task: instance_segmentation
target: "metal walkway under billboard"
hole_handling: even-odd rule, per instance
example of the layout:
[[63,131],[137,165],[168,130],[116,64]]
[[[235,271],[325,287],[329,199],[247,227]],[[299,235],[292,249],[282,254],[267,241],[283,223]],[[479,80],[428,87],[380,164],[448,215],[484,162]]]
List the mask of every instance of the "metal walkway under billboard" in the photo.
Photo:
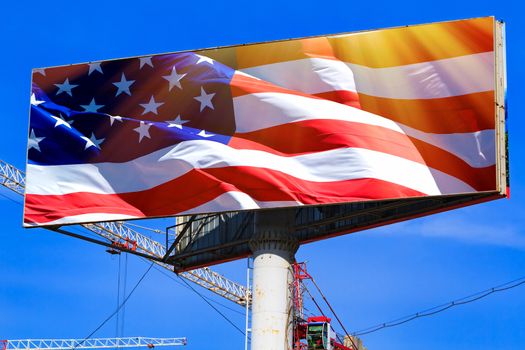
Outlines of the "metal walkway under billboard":
[[[420,198],[384,201],[373,201],[361,203],[351,203],[340,205],[296,208],[291,210],[295,211],[295,225],[292,233],[298,240],[302,244],[388,224],[451,209],[496,199],[502,197],[501,193],[493,192],[426,198]],[[180,217],[175,239],[167,242],[171,251],[170,255],[167,261],[178,272],[242,258],[251,255],[249,242],[254,232],[255,213],[250,211]]]

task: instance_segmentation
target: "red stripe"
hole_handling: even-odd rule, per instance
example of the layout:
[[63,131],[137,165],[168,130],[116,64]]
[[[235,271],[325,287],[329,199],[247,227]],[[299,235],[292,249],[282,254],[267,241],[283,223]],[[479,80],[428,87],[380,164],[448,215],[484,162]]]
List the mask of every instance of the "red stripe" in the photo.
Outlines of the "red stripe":
[[[257,201],[280,201],[295,200],[305,204],[335,203],[383,198],[396,198],[420,196],[426,195],[418,191],[393,183],[377,179],[358,179],[327,182],[316,182],[303,180],[275,170],[247,167],[230,167],[226,168],[206,169],[209,174],[222,181],[235,184],[236,188],[248,194]],[[235,168],[235,171],[230,170]]]
[[238,97],[249,94],[266,92],[290,94],[300,96],[312,98],[328,100],[339,103],[348,105],[360,109],[359,96],[357,92],[344,90],[337,90],[313,94],[309,94],[298,90],[287,89],[266,81],[243,75],[235,74],[230,82],[232,97]]
[[299,179],[275,170],[247,167],[229,167],[224,168],[193,170],[178,178],[145,191],[116,194],[98,194],[82,192],[63,195],[26,195],[25,222],[43,224],[69,216],[91,213],[108,213],[132,215],[139,217],[150,217],[175,215],[211,201],[227,191],[242,191],[258,201],[288,201],[292,200],[307,204],[337,203],[375,199],[388,199],[421,196],[425,194],[393,183],[375,179],[361,179],[321,183]]
[[228,144],[231,147],[239,149],[254,149],[284,156],[289,156],[324,151],[341,148],[363,148],[393,155],[426,165],[434,169],[444,172],[461,180],[479,191],[494,190],[496,186],[495,179],[495,165],[483,168],[474,168],[460,158],[438,147],[387,128],[354,122],[318,119],[320,120],[309,120],[280,125],[252,132],[235,134]]
[[407,135],[384,127],[349,121],[324,119],[316,120],[306,120],[280,125],[245,133],[236,133],[227,145],[235,148],[244,149],[252,148],[264,150],[271,153],[287,156],[326,151],[332,149],[353,147],[366,148],[392,154],[418,162],[425,162],[419,154]]
[[289,94],[312,98],[317,99],[322,99],[322,98],[296,90],[293,90],[281,87],[272,83],[252,77],[240,74],[234,74],[230,83],[232,97],[238,97],[254,93],[259,93],[268,92]]
[[99,194],[87,192],[80,192],[61,195],[46,195],[26,194],[25,217],[26,222],[37,222],[44,223],[60,219],[64,217],[90,213],[105,213],[133,215],[139,217],[170,215],[187,210],[209,201],[228,190],[235,190],[228,184],[222,184],[218,181],[210,177],[202,170],[195,169],[180,177],[168,182],[144,191],[130,192],[118,194]]
[[361,109],[361,106],[358,93],[353,91],[339,90],[330,91],[326,92],[313,94],[313,96],[343,104],[356,108]]
[[429,99],[396,99],[371,96],[360,93],[359,98],[362,109],[372,113],[425,132],[438,133],[458,133],[473,132],[495,128],[495,100],[494,91],[487,91],[458,96]]

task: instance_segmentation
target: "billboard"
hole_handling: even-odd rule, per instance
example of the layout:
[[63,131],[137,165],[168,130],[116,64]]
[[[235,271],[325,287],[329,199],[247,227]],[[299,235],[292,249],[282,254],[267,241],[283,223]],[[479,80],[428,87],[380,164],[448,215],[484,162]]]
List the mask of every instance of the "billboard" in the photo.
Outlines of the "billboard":
[[491,17],[395,28],[94,62],[33,70],[24,219],[25,227],[62,225],[77,223],[288,207],[386,201],[464,195],[497,198],[506,196],[506,178],[503,45],[500,25]]

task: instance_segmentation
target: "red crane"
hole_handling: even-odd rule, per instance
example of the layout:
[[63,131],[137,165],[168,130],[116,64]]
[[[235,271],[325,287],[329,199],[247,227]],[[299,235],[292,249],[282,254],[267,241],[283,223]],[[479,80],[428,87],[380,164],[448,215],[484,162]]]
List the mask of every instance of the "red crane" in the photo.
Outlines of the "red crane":
[[[354,346],[348,347],[342,344],[343,340],[338,336],[331,325],[331,319],[324,315],[304,318],[304,303],[303,296],[305,289],[302,281],[308,279],[312,280],[311,276],[306,269],[306,265],[303,261],[302,263],[295,263],[292,265],[293,273],[292,294],[294,313],[293,346],[293,350],[358,350]],[[313,300],[317,307],[321,312],[319,305]]]

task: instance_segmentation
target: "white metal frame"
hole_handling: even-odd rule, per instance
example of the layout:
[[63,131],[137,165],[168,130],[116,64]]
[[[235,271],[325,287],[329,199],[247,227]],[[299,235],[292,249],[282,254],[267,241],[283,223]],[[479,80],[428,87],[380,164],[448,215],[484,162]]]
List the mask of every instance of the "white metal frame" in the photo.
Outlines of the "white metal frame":
[[151,348],[159,346],[184,346],[188,343],[186,338],[162,338],[140,337],[126,337],[122,338],[95,338],[83,340],[81,339],[32,339],[10,340],[2,341],[6,344],[4,350],[56,350],[79,349],[101,349],[124,348],[131,348],[146,347]]
[[506,68],[505,23],[500,21],[495,20],[494,34],[495,58],[495,105],[496,123],[495,127],[496,131],[496,141],[497,157],[496,162],[498,189],[502,195],[506,195],[506,189],[510,184],[507,183],[507,155],[506,148],[507,144],[506,139],[506,91],[507,85]]

